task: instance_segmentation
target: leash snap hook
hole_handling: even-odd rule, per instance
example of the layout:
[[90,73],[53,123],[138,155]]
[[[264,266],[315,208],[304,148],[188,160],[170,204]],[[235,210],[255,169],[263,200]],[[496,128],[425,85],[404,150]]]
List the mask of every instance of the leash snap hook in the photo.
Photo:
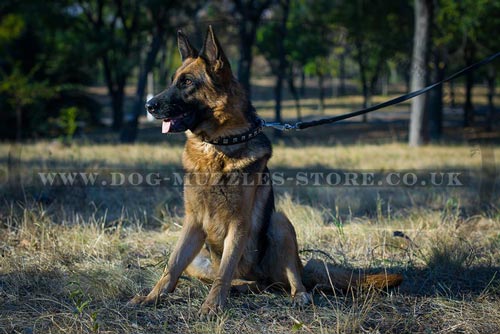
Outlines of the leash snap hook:
[[271,127],[278,130],[282,131],[286,131],[291,130],[296,128],[296,126],[287,123],[281,124],[283,123],[271,122],[267,122],[263,120],[262,119],[262,123],[264,127]]

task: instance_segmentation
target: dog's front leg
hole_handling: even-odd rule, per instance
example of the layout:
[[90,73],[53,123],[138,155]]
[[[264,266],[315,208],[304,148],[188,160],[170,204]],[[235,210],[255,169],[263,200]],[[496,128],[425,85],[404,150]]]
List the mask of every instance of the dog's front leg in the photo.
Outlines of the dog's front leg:
[[136,296],[129,302],[132,304],[151,304],[157,302],[163,290],[169,293],[173,292],[177,284],[179,278],[182,273],[200,251],[204,243],[206,235],[201,225],[187,219],[181,231],[181,235],[169,259],[168,265],[164,270],[162,276],[147,296]]
[[232,221],[228,227],[228,232],[224,240],[223,252],[220,264],[219,270],[208,295],[199,312],[203,315],[217,312],[223,308],[226,302],[228,293],[230,289],[232,279],[246,245],[248,234],[248,224],[240,221]]

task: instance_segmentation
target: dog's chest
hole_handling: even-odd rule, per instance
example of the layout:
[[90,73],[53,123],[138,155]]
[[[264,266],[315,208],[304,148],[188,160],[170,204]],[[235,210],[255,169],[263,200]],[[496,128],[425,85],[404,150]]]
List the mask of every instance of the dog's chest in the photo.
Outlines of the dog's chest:
[[241,215],[243,210],[242,205],[251,205],[251,203],[245,203],[246,193],[252,189],[249,180],[254,178],[241,171],[229,172],[231,173],[213,172],[187,172],[184,181],[184,186],[185,204],[201,218],[205,221],[225,221],[229,218]]
[[207,242],[213,246],[222,245],[228,229],[228,223],[236,221],[249,221],[249,214],[253,205],[253,194],[258,183],[257,177],[260,167],[256,168],[256,163],[260,164],[260,159],[253,159],[248,157],[234,158],[212,152],[207,152],[203,155],[198,152],[187,151],[184,156],[183,163],[186,171],[184,183],[184,190],[186,213],[195,215],[197,221],[202,223],[207,236]]
[[252,203],[244,203],[245,189],[239,186],[230,186],[222,184],[229,178],[224,174],[215,177],[213,174],[205,175],[201,183],[195,184],[200,181],[200,175],[195,173],[191,174],[186,174],[185,193],[185,197],[186,213],[192,214],[195,218],[196,222],[202,225],[206,235],[206,242],[210,246],[210,250],[216,254],[221,255],[230,224],[236,220],[243,221],[247,220],[245,212],[245,206],[252,206]]

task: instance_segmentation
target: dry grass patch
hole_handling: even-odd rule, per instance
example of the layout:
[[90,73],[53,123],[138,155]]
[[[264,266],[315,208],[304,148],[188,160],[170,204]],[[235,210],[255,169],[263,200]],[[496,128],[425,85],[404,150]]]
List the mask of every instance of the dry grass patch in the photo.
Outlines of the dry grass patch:
[[[127,308],[126,303],[133,295],[151,287],[160,274],[177,237],[182,219],[181,190],[168,188],[121,188],[41,189],[25,184],[24,190],[1,187],[0,220],[0,333],[292,333],[500,333],[500,216],[498,196],[492,196],[489,208],[483,209],[478,205],[478,189],[472,186],[459,189],[435,188],[399,188],[395,189],[327,187],[277,188],[277,206],[290,217],[296,228],[301,249],[321,250],[301,253],[304,261],[311,257],[324,259],[348,267],[377,271],[403,272],[405,280],[400,288],[389,291],[366,291],[325,293],[314,290],[314,304],[304,309],[293,308],[287,293],[231,294],[228,309],[212,322],[200,321],[197,312],[208,292],[208,286],[183,276],[176,291],[154,308]],[[411,151],[401,144],[393,143],[385,145],[357,145],[346,147],[307,147],[307,154],[300,148],[276,147],[273,167],[289,166],[307,169],[320,164],[326,168],[369,169],[458,167],[474,170],[481,166],[480,158],[470,155],[468,146],[433,146]],[[124,165],[133,168],[155,168],[163,164],[177,166],[182,149],[176,147],[167,150],[159,145],[121,146],[119,150],[110,145],[69,147],[40,143],[22,148],[22,176],[44,166],[97,167]],[[1,154],[8,154],[9,145],[0,145]],[[40,155],[50,149],[51,155]]]

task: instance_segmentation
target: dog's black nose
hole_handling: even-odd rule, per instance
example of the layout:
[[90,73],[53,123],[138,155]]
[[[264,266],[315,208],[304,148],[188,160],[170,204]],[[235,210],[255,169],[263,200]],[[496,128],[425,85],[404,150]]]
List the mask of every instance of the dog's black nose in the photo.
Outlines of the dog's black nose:
[[150,100],[145,103],[145,107],[147,110],[147,111],[151,113],[158,109],[159,104],[153,99]]

